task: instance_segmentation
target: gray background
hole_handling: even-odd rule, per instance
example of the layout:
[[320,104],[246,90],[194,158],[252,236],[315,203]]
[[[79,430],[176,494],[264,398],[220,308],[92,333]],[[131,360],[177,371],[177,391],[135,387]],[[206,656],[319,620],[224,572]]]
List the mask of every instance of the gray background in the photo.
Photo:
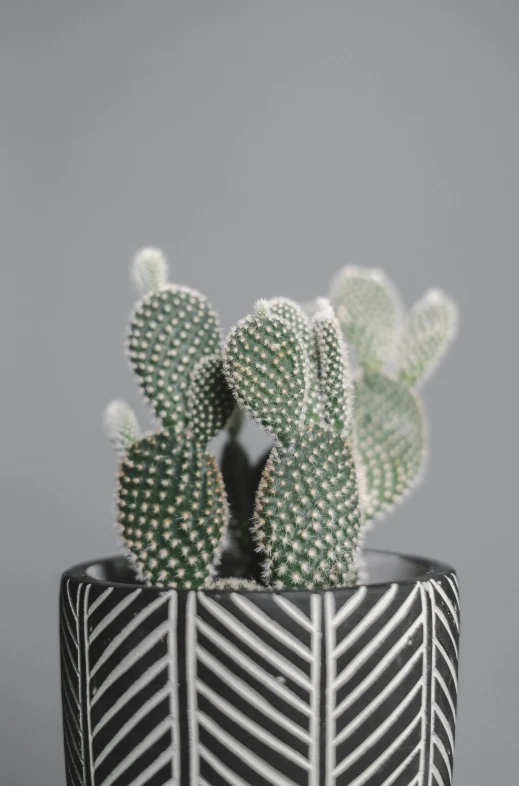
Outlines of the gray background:
[[345,262],[384,267],[401,288],[408,305],[430,285],[439,285],[458,299],[463,317],[459,339],[425,395],[433,436],[428,478],[408,503],[373,533],[371,544],[443,558],[457,565],[463,586],[464,630],[456,786],[516,782],[518,682],[517,574],[517,357],[512,332],[516,332],[519,170],[518,139],[519,4],[513,2],[316,2],[290,1],[82,2],[1,0],[0,21],[1,464],[0,599],[0,754],[2,786],[63,785],[61,744],[56,601],[59,573],[71,563],[119,550],[110,515],[115,461],[99,425],[106,401],[115,394],[140,402],[120,347],[134,296],[127,274],[130,257],[143,244],[158,244],[170,255],[173,278],[207,292],[228,326],[249,310],[256,297],[284,294],[303,299],[325,292],[330,275]]

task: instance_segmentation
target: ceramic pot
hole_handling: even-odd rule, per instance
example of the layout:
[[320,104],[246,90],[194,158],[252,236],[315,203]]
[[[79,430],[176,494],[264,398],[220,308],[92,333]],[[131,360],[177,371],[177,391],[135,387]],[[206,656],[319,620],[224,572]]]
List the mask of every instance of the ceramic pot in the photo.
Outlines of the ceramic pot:
[[450,786],[452,778],[456,709],[459,632],[459,593],[454,570],[432,561],[380,552],[366,553],[370,584],[343,589],[248,592],[167,590],[139,585],[123,557],[78,565],[63,574],[60,600],[63,710],[67,785],[75,786],[393,786]]

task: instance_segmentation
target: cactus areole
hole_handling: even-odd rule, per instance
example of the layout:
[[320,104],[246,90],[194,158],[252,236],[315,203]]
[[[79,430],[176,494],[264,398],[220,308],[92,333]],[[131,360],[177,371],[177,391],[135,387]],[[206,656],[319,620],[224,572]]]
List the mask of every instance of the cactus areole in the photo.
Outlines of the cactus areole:
[[[116,520],[125,556],[77,566],[63,574],[60,599],[63,708],[67,786],[431,786],[451,786],[453,768],[459,637],[459,588],[454,570],[433,561],[364,550],[365,530],[408,496],[423,473],[428,438],[419,388],[441,359],[456,331],[455,303],[438,290],[429,291],[405,316],[398,293],[382,272],[346,266],[333,280],[328,297],[303,306],[283,296],[261,301],[223,337],[212,304],[195,290],[168,282],[167,260],[159,250],[146,248],[133,261],[132,277],[140,293],[127,333],[127,356],[155,425],[143,433],[133,409],[119,398],[106,407],[105,429],[118,454]],[[271,436],[270,450],[252,462],[242,438],[242,425],[249,418]],[[214,436],[226,434],[218,461],[209,450]]]

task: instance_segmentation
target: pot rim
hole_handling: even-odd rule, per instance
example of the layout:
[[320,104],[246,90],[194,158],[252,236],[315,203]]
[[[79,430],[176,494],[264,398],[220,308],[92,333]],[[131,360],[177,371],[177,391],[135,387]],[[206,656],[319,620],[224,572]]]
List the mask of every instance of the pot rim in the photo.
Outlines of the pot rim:
[[148,586],[137,582],[133,583],[116,581],[100,578],[91,573],[92,568],[117,563],[131,564],[124,555],[119,555],[77,563],[66,570],[62,575],[62,581],[72,581],[107,587],[118,587],[128,589],[139,587],[148,592],[161,593],[174,591],[181,594],[197,591],[202,591],[207,594],[219,595],[235,592],[248,595],[255,595],[260,592],[283,594],[294,593],[314,593],[355,591],[362,586],[377,588],[388,588],[395,583],[400,586],[407,586],[430,581],[436,579],[448,573],[456,575],[456,571],[448,564],[435,560],[423,557],[378,549],[367,549],[363,552],[366,556],[396,558],[401,561],[423,567],[423,571],[410,577],[398,579],[370,582],[362,582],[354,586],[324,587],[293,587],[282,589],[266,588],[262,590],[244,589],[219,589],[199,587],[195,588],[174,588],[166,586]]

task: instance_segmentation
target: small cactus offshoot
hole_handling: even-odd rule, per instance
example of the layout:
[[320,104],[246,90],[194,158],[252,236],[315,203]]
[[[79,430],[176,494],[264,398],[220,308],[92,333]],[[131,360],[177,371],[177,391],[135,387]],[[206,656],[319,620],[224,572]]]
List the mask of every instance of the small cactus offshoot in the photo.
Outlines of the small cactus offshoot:
[[[363,576],[362,550],[364,523],[381,515],[407,494],[422,470],[425,453],[425,421],[417,390],[442,357],[455,332],[456,310],[452,301],[436,289],[430,292],[404,317],[398,294],[382,272],[347,267],[334,279],[329,300],[321,298],[304,307],[285,297],[257,301],[254,312],[240,321],[222,343],[218,319],[208,300],[194,289],[168,283],[167,262],[161,251],[147,247],[136,256],[130,273],[141,295],[129,324],[127,349],[129,360],[157,427],[143,434],[131,406],[120,400],[113,401],[105,412],[105,429],[118,454],[117,521],[125,550],[140,580],[150,585],[232,591],[290,587],[333,587],[357,583]],[[240,439],[241,424],[248,415],[273,436],[273,449],[253,465]],[[227,434],[220,465],[207,449],[212,438],[225,429]]]

